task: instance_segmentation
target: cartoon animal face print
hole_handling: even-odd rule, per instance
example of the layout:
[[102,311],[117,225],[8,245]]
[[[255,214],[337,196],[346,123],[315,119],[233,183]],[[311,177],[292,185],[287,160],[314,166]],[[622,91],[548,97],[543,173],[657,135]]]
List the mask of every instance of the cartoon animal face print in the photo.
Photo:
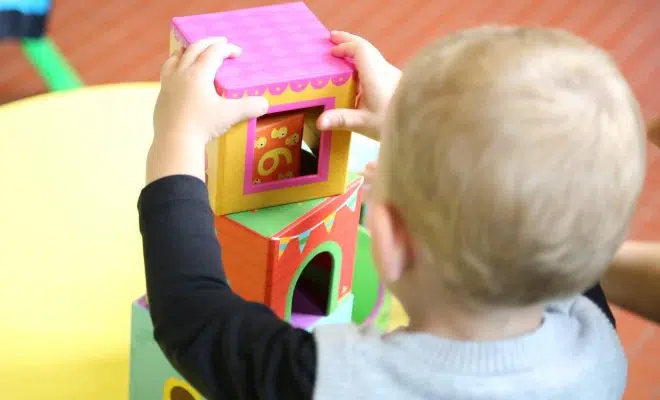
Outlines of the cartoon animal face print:
[[256,185],[260,184],[263,181],[259,178],[257,178],[253,180],[253,184]]
[[293,171],[288,171],[284,173],[278,173],[278,178],[279,180],[284,179],[288,179],[293,177]]
[[266,146],[267,142],[267,139],[264,137],[260,137],[256,140],[255,141],[255,146],[254,144],[255,149],[262,149]]
[[288,133],[288,128],[286,127],[281,127],[280,129],[276,128],[272,130],[271,134],[271,138],[276,139],[281,139],[286,137]]
[[285,144],[288,146],[294,146],[298,144],[300,140],[300,135],[297,133],[296,133],[289,137],[285,140]]

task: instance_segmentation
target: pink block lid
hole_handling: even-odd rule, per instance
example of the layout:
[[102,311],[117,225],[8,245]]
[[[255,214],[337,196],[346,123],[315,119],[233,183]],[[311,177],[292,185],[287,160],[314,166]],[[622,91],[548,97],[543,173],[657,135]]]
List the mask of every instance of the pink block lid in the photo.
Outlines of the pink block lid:
[[226,60],[216,76],[216,84],[221,91],[241,94],[247,90],[249,94],[262,94],[267,87],[274,95],[284,90],[288,84],[293,89],[302,90],[310,83],[316,87],[323,87],[331,78],[336,85],[346,82],[354,72],[353,64],[330,55],[332,44],[329,40],[329,32],[303,2],[290,3],[224,12],[172,18],[172,24],[175,34],[188,45],[206,37],[223,36],[243,49],[242,55],[236,59]]

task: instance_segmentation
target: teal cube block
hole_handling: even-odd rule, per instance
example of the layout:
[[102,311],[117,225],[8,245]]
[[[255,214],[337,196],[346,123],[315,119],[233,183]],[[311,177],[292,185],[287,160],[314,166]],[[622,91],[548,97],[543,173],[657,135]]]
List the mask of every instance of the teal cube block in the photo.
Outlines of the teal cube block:
[[[144,297],[135,301],[132,305],[132,317],[130,359],[130,369],[129,400],[203,400],[204,398],[178,374],[166,358],[155,341],[153,335],[153,326],[146,301]],[[311,331],[318,326],[330,324],[351,323],[354,301],[354,295],[350,292],[339,303],[333,312],[319,319],[305,329]]]
[[153,327],[145,298],[141,298],[132,304],[132,317],[130,359],[130,369],[129,400],[199,400],[203,399],[176,371],[165,357],[160,348],[153,338]]

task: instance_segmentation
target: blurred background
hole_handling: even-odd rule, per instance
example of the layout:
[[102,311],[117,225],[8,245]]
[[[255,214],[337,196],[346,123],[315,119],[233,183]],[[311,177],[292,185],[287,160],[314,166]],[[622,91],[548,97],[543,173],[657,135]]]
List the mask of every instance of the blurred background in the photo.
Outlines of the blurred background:
[[[361,35],[372,41],[395,65],[402,66],[408,58],[429,40],[459,29],[486,23],[525,24],[562,27],[582,35],[608,50],[619,64],[634,90],[647,118],[660,114],[660,0],[324,0],[307,0],[307,4],[329,28],[347,30]],[[51,89],[122,82],[153,81],[158,79],[159,69],[168,52],[168,25],[171,17],[285,2],[258,0],[56,0],[48,12],[46,23],[46,42],[0,40],[0,104],[44,93]],[[627,399],[660,399],[660,330],[657,326],[617,309],[619,330],[631,363]],[[639,239],[660,239],[660,180],[658,169],[658,151],[649,148],[649,174],[632,235]]]

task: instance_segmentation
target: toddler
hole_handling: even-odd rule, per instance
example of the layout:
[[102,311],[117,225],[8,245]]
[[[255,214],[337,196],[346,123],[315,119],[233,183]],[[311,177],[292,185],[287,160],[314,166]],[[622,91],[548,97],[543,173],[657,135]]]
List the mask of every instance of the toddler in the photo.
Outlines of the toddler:
[[411,320],[407,327],[385,335],[366,328],[347,325],[320,326],[311,334],[281,321],[266,306],[241,300],[227,285],[204,180],[204,146],[237,122],[263,115],[269,106],[261,96],[233,100],[217,97],[212,81],[224,58],[240,56],[241,50],[223,38],[201,41],[170,57],[163,66],[161,90],[154,113],[155,136],[147,160],[147,185],[140,195],[139,208],[148,290],[156,340],[175,368],[208,399],[444,399],[448,400],[621,399],[626,383],[626,360],[616,333],[602,309],[581,293],[597,283],[626,236],[644,178],[645,135],[638,105],[617,67],[603,51],[567,32],[537,28],[481,27],[453,34],[423,49],[400,74],[368,41],[345,32],[332,32],[333,55],[353,59],[360,73],[361,105],[357,110],[328,110],[317,120],[320,129],[351,129],[382,140],[377,169],[367,177],[368,223],[373,239],[372,253],[381,278],[403,305]]

